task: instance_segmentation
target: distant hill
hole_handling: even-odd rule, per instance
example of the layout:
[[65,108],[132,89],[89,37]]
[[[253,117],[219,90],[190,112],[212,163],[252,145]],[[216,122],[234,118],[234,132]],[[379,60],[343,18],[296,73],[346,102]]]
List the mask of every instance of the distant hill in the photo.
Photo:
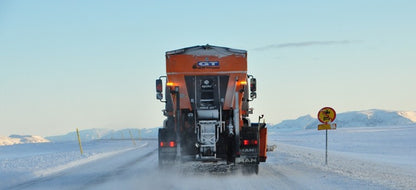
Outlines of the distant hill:
[[39,136],[25,135],[11,135],[8,137],[0,137],[0,146],[9,145],[19,144],[32,143],[43,143],[50,142],[50,141],[44,138]]
[[307,126],[314,123],[317,119],[309,115],[304,115],[306,116],[302,116],[296,119],[290,120],[285,120],[278,124],[272,126],[268,128],[271,129],[275,129],[291,131],[294,130],[305,129],[306,127]]
[[[384,126],[407,125],[416,123],[416,111],[403,112],[399,111],[390,111],[374,109],[369,110],[361,111],[356,111],[341,113],[337,114],[335,122],[338,128],[347,127],[367,127]],[[270,129],[288,130],[307,129],[316,129],[318,124],[321,124],[317,119],[309,115],[307,115],[291,120],[285,120],[278,124],[272,126]]]
[[[416,124],[416,111],[401,112],[399,111],[391,111],[372,109],[373,110],[347,112],[338,114],[335,121],[338,128],[349,127],[362,127],[385,126],[407,125]],[[130,133],[134,139],[143,138],[157,138],[158,134],[158,128],[138,129],[128,128],[126,129],[119,130],[105,129],[90,129],[80,130],[80,136],[82,141],[88,141],[100,139],[130,139]],[[64,135],[44,137],[27,135],[12,135],[8,137],[0,137],[0,145],[9,145],[27,143],[51,142],[73,141],[77,140],[76,132],[71,132]],[[268,130],[293,130],[316,129],[319,122],[316,118],[310,115],[306,115],[292,120],[285,120],[278,124],[270,126]]]
[[[88,141],[102,139],[131,139],[132,136],[134,139],[143,138],[157,138],[158,128],[140,129],[124,129],[120,130],[104,129],[100,129],[94,128],[96,129],[92,129],[80,130],[80,137],[82,141]],[[46,140],[47,139],[53,142],[70,141],[76,141],[77,139],[77,135],[75,131],[64,135],[46,137]],[[130,135],[131,132],[131,137]]]

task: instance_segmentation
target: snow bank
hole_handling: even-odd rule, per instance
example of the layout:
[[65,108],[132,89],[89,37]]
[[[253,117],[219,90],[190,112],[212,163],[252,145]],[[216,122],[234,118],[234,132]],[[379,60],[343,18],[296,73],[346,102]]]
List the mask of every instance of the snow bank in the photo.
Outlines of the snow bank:
[[96,141],[84,142],[83,145],[84,154],[82,156],[80,153],[78,142],[41,143],[15,144],[11,146],[0,146],[0,189],[42,176],[52,175],[73,167],[98,160],[99,159],[122,153],[131,149],[140,147],[145,145],[141,142],[137,142],[137,145],[133,145],[132,141],[124,140],[98,140]]
[[329,151],[328,165],[324,165],[325,155],[324,151],[316,149],[290,145],[286,144],[277,144],[278,148],[280,152],[291,156],[293,161],[297,161],[312,167],[331,173],[336,173],[356,179],[367,181],[396,189],[414,189],[416,186],[416,179],[415,181],[416,171],[412,168],[407,168],[402,166],[386,164],[386,163],[382,161],[362,159],[367,155],[359,155],[347,154],[340,152]]
[[290,131],[275,131],[275,135],[271,136],[270,140],[277,145],[277,149],[280,154],[290,155],[291,159],[298,162],[321,170],[335,173],[357,179],[371,182],[395,189],[415,189],[416,187],[416,150],[416,125],[408,126],[372,127],[348,128],[344,128],[328,131],[328,165],[325,167],[325,131],[312,130]]

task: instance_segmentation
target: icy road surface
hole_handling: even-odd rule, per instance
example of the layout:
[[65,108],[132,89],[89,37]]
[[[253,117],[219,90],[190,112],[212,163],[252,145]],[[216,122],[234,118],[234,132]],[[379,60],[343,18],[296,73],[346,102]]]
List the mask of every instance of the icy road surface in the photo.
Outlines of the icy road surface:
[[270,156],[271,163],[261,164],[259,175],[243,176],[241,172],[223,164],[217,162],[213,167],[211,163],[185,163],[167,170],[158,171],[157,162],[157,152],[155,148],[156,142],[146,142],[139,147],[124,150],[83,163],[77,166],[52,171],[36,172],[40,175],[44,175],[7,188],[8,189],[139,189],[224,189],[326,189],[387,189],[381,186],[369,183],[365,181],[356,180],[334,173],[329,173],[321,169],[313,168],[294,160],[295,159],[285,152],[273,152]]
[[[36,145],[17,145],[6,147],[0,147],[0,152],[4,154],[0,156],[0,189],[147,189],[273,189],[416,189],[416,180],[415,163],[410,161],[414,158],[414,143],[415,127],[411,128],[338,130],[330,133],[330,142],[335,150],[329,152],[329,166],[324,166],[324,151],[322,147],[323,133],[314,131],[282,132],[276,131],[270,133],[270,143],[277,144],[277,149],[273,152],[269,152],[267,163],[260,163],[260,175],[242,175],[238,169],[226,165],[220,162],[213,165],[209,163],[189,162],[180,164],[168,170],[159,170],[157,156],[156,141],[138,141],[136,145],[132,145],[131,141],[94,141],[86,145],[86,151],[95,152],[72,160],[68,156],[76,157],[76,149],[72,146],[66,146],[48,143]],[[408,156],[401,156],[399,151],[393,150],[398,143]],[[345,146],[341,141],[353,138],[359,138]],[[366,146],[374,146],[371,151],[362,152]],[[58,147],[74,150],[65,152]],[[398,137],[400,142],[388,141]],[[43,152],[37,153],[36,148],[42,148]],[[351,146],[355,146],[356,152],[352,152]],[[17,160],[14,166],[12,162],[13,158]],[[382,143],[384,147],[379,147],[378,143]],[[381,159],[379,153],[386,156]],[[398,158],[399,163],[391,158]],[[19,169],[19,165],[26,165]],[[61,151],[60,155],[55,153]],[[45,151],[47,146],[49,151]]]

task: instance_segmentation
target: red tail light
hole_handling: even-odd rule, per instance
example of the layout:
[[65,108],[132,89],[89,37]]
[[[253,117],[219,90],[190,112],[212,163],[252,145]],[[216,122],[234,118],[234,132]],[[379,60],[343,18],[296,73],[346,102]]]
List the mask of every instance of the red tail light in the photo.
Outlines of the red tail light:
[[243,140],[242,144],[244,145],[242,146],[256,145],[258,145],[258,140],[253,139],[251,140]]
[[168,142],[160,142],[159,146],[160,144],[160,147],[175,147],[176,146],[176,142],[175,141],[172,141]]
[[175,147],[176,145],[177,144],[173,141],[170,141],[169,144],[170,147]]

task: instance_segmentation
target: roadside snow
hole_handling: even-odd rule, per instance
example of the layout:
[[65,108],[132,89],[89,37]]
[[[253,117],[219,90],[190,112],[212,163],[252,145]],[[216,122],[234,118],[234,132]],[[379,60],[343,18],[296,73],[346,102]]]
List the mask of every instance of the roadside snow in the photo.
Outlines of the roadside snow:
[[329,151],[328,161],[328,165],[325,165],[325,152],[321,150],[278,143],[278,147],[279,151],[291,155],[296,160],[310,166],[324,171],[336,173],[356,179],[367,181],[396,189],[414,189],[416,186],[416,171],[412,168],[408,168],[401,166],[393,165],[389,165],[382,162],[377,162],[359,158],[367,155],[351,155],[347,153]]
[[271,139],[277,146],[278,151],[289,155],[298,161],[321,170],[332,172],[353,178],[368,181],[395,189],[416,189],[416,138],[416,125],[408,126],[377,127],[347,128],[342,128],[328,131],[328,165],[325,167],[325,131],[307,130],[287,132],[283,131],[275,131]]
[[26,181],[40,176],[44,176],[58,173],[72,167],[78,166],[86,163],[95,161],[99,159],[121,153],[140,146],[144,146],[144,144],[133,145],[131,141],[126,140],[116,141],[117,140],[110,141],[101,140],[97,141],[92,141],[83,143],[84,155],[80,154],[79,146],[77,142],[47,143],[17,144],[10,146],[0,146],[0,190],[8,186]]
[[143,147],[147,145],[147,142],[136,147],[126,148],[119,150],[92,155],[88,157],[70,162],[62,165],[59,165],[42,170],[34,171],[34,175],[37,177],[41,177],[55,174],[74,167],[78,166],[101,159],[109,157],[129,151],[138,148]]

